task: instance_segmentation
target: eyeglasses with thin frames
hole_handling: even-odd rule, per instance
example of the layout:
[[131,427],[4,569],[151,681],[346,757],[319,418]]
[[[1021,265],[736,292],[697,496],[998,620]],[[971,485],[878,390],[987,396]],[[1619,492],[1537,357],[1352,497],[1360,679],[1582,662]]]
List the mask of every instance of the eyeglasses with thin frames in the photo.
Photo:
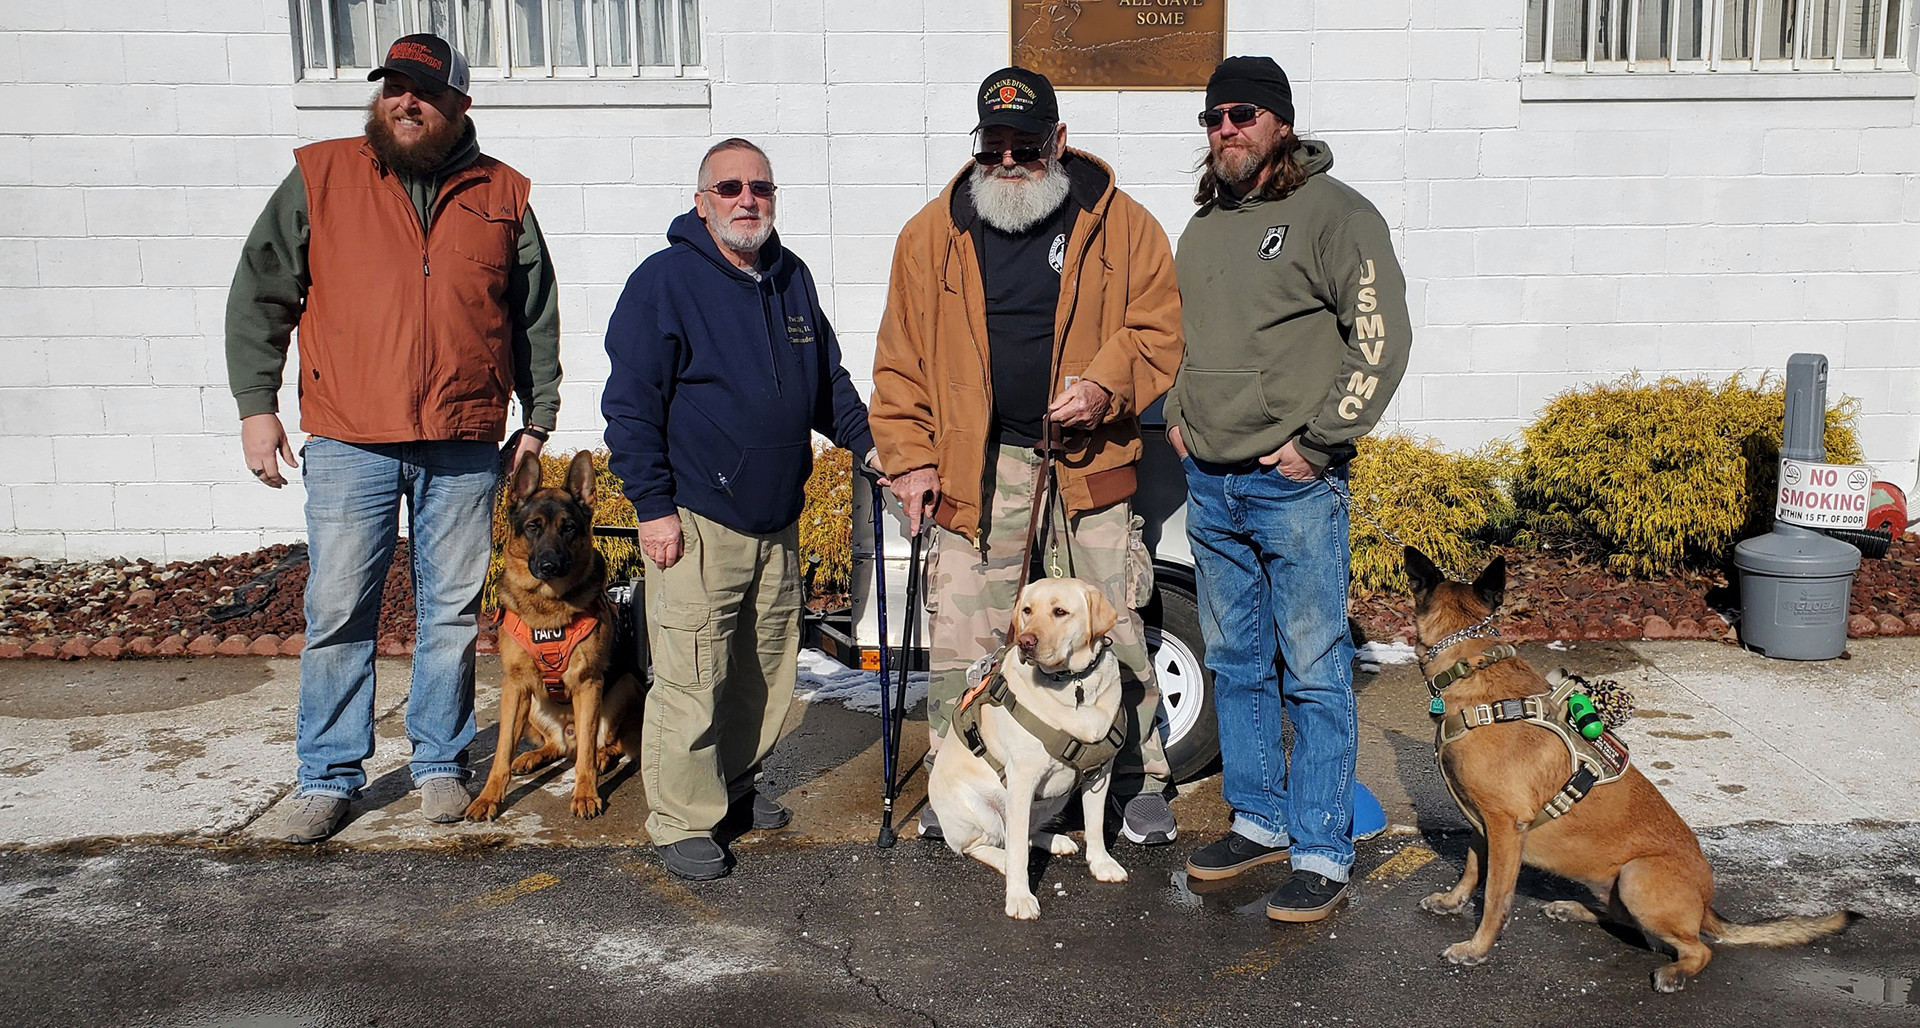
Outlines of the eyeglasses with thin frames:
[[750,190],[753,196],[762,199],[770,199],[774,197],[778,187],[775,183],[763,180],[754,180],[747,183],[737,179],[728,179],[713,183],[702,191],[711,191],[722,197],[731,199],[739,196],[744,189]]
[[1250,104],[1238,104],[1223,108],[1213,108],[1202,111],[1198,117],[1200,124],[1209,130],[1219,127],[1225,119],[1230,118],[1235,126],[1245,126],[1254,122],[1263,108]]

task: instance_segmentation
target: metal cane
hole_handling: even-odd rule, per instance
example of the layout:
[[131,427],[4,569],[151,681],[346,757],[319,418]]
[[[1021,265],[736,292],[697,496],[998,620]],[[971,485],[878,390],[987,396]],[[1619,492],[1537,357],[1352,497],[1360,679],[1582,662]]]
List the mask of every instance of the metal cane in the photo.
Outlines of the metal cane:
[[884,783],[882,824],[876,846],[880,848],[890,848],[898,841],[892,825],[893,805],[895,794],[895,750],[891,741],[894,737],[889,689],[891,662],[889,653],[884,550],[885,522],[885,506],[883,490],[876,476],[871,480],[872,496],[874,556],[874,574],[879,650],[879,690]]

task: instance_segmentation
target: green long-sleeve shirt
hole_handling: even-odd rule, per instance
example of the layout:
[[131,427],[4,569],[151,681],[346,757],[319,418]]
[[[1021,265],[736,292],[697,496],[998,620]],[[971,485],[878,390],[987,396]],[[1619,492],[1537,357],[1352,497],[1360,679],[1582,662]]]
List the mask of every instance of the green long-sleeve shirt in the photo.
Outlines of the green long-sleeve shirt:
[[[305,181],[297,167],[275,190],[244,245],[227,304],[226,351],[230,384],[241,417],[278,412],[278,397],[291,336],[300,319],[311,280],[306,258],[310,227]],[[530,204],[524,215],[516,262],[509,270],[507,301],[513,326],[514,388],[526,413],[526,423],[551,430],[557,422],[560,377],[558,293],[544,239]],[[445,177],[469,165],[480,153],[470,124],[463,144],[433,177],[402,177],[425,228],[429,226],[433,202]]]
[[1326,144],[1307,139],[1303,159],[1312,177],[1280,201],[1218,201],[1199,209],[1180,238],[1177,257],[1186,345],[1183,362],[1164,409],[1169,423],[1180,426],[1183,442],[1202,460],[1232,464],[1271,454],[1290,440],[1313,463],[1324,466],[1352,457],[1356,440],[1375,427],[1407,368],[1412,335],[1405,297],[1406,285],[1383,217],[1359,192],[1324,173],[1333,163]]

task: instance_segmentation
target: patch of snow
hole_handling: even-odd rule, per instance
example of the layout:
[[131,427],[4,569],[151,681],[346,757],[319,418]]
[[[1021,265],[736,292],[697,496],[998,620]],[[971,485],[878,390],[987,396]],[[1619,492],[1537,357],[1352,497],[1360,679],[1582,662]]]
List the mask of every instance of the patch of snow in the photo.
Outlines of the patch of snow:
[[1409,644],[1397,642],[1370,642],[1358,648],[1356,652],[1356,659],[1361,671],[1368,673],[1377,673],[1383,665],[1415,663],[1416,655],[1414,648]]
[[[802,649],[799,654],[799,671],[796,694],[804,702],[836,702],[854,711],[877,714],[880,709],[880,674],[876,671],[865,671],[847,667],[818,649]],[[927,673],[915,672],[909,675],[906,705],[909,710],[925,698],[927,691]],[[898,686],[895,681],[888,683],[889,691]]]

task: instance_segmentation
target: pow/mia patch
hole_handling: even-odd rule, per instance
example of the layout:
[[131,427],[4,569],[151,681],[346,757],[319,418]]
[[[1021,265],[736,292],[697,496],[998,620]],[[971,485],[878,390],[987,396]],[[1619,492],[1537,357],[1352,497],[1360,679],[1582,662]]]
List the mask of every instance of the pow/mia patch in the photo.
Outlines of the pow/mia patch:
[[1063,233],[1056,236],[1050,246],[1048,254],[1048,262],[1051,268],[1057,273],[1062,273],[1067,241],[1067,236]]
[[1258,256],[1263,260],[1272,260],[1278,257],[1282,250],[1289,226],[1282,225],[1268,228],[1258,248]]

